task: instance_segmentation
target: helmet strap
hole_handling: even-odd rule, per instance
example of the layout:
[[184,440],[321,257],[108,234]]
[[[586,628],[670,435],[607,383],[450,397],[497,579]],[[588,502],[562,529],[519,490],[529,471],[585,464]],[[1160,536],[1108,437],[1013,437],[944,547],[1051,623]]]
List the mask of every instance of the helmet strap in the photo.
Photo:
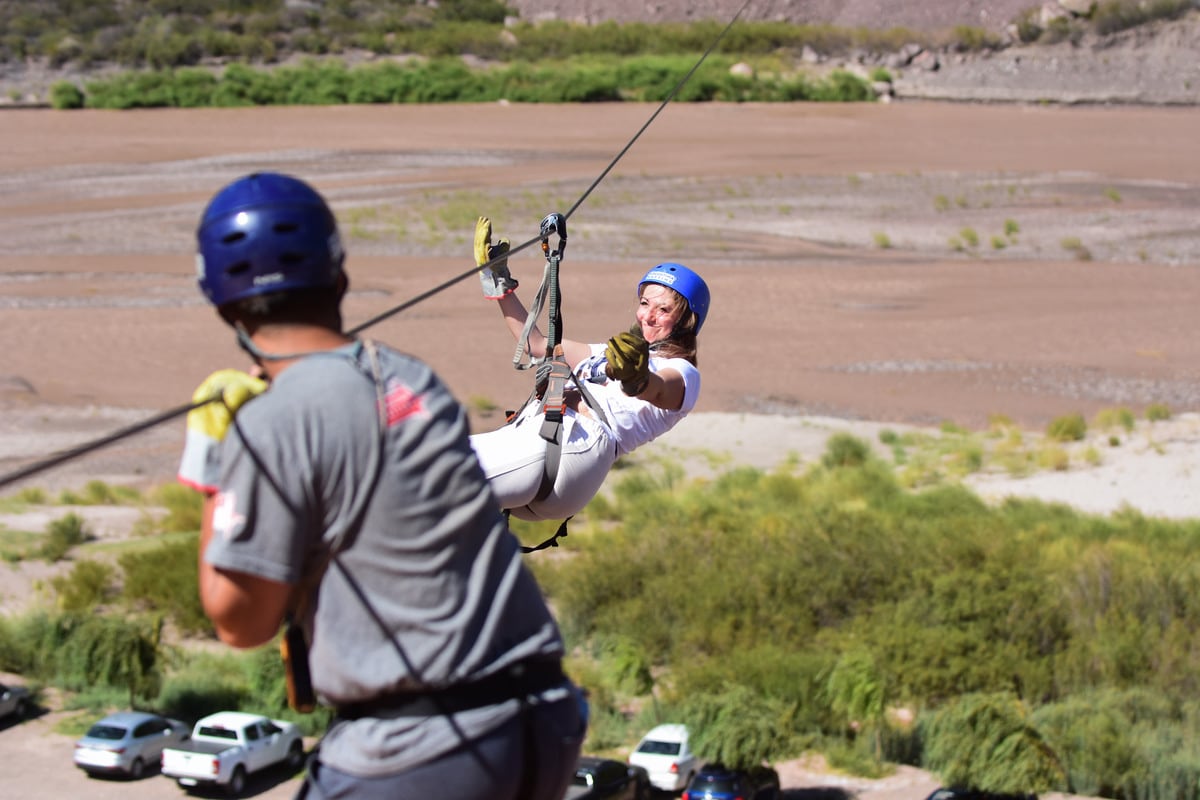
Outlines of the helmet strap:
[[322,351],[306,351],[290,353],[268,353],[262,350],[252,339],[244,326],[239,320],[233,323],[235,329],[238,343],[243,350],[258,362],[266,362],[290,360],[307,356]]

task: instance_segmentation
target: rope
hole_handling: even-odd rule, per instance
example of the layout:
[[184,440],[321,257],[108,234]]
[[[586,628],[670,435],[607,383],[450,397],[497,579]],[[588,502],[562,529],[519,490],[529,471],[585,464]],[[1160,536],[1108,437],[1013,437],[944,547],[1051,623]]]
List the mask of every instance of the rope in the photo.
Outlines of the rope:
[[132,435],[136,434],[220,399],[223,395],[217,394],[213,398],[176,407],[95,440],[65,451],[61,451],[39,462],[0,476],[0,488],[84,455]]
[[[208,400],[174,407],[145,420],[74,448],[52,455],[43,460],[0,476],[0,489],[133,435],[183,415],[206,404],[221,399],[218,393]],[[566,220],[578,209],[690,79],[741,16],[751,2],[745,0],[739,10],[689,71],[675,86],[647,120],[563,216]],[[492,267],[500,261],[541,241],[544,237],[540,235],[509,249],[508,253],[490,260],[486,263],[472,268],[346,331],[347,335],[352,336],[425,300],[478,273],[481,269]]]

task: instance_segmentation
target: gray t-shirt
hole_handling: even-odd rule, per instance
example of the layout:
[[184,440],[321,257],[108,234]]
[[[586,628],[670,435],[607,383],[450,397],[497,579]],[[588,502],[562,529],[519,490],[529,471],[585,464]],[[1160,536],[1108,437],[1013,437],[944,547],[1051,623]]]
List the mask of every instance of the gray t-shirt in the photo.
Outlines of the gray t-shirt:
[[[217,567],[297,585],[325,562],[328,545],[354,522],[356,503],[365,502],[361,527],[338,558],[345,570],[331,563],[325,571],[306,618],[314,687],[322,701],[333,706],[366,702],[392,692],[451,685],[482,677],[529,657],[562,655],[560,634],[506,524],[470,446],[465,413],[429,367],[417,359],[379,347],[388,414],[382,469],[374,492],[368,497],[380,435],[376,390],[366,349],[357,344],[304,358],[278,375],[271,389],[242,408],[223,444],[221,490],[206,560]],[[358,719],[333,725],[322,744],[322,761],[349,773],[366,776],[388,774],[420,764],[505,721],[518,711],[516,701],[456,714],[452,722],[441,716]]]

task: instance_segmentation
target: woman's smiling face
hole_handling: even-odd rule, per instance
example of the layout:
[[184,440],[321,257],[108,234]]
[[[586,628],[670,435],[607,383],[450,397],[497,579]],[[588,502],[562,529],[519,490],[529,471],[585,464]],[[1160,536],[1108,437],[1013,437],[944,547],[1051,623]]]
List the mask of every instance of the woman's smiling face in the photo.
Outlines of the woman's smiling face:
[[665,286],[647,283],[642,286],[636,317],[646,341],[651,343],[668,338],[684,313],[685,303],[680,295]]

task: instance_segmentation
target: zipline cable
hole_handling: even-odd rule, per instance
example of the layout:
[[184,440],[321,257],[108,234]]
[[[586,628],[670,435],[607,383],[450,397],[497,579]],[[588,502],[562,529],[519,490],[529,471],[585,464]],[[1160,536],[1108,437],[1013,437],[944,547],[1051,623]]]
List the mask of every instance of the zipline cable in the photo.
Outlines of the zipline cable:
[[[218,393],[208,400],[190,403],[169,409],[145,420],[92,441],[50,456],[43,460],[0,476],[0,489],[22,480],[185,414],[195,409],[221,399],[222,395]],[[752,1],[746,0],[738,11],[692,67],[668,94],[647,120],[563,216],[566,220],[577,210],[691,78],[726,35]],[[511,247],[507,253],[466,271],[346,331],[347,335],[354,335],[439,293],[514,254],[543,240],[541,235],[519,245]]]
[[119,430],[95,440],[55,454],[41,461],[6,474],[0,477],[0,488],[10,484],[82,456],[127,437],[136,434],[220,399],[219,394],[211,399],[175,407],[162,412],[152,417]]
[[731,20],[705,51],[685,76],[679,81],[659,106],[623,148],[567,212],[563,216],[568,219],[607,175],[688,81],[727,34],[748,6],[752,0],[746,0]]

